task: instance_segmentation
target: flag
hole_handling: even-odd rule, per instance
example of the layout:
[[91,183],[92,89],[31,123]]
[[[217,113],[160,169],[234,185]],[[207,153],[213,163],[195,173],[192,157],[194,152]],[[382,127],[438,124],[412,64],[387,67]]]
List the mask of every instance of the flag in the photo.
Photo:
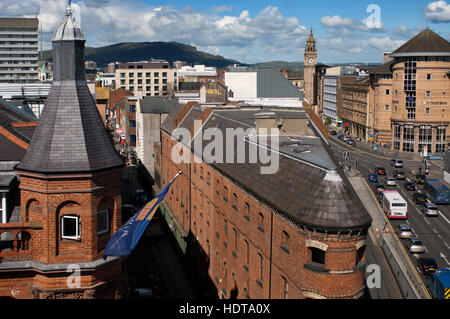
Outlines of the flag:
[[108,256],[125,256],[130,254],[137,244],[157,210],[160,204],[164,199],[170,188],[170,187],[175,180],[182,172],[180,171],[163,189],[154,199],[145,205],[134,215],[115,233],[113,235],[108,242],[103,255],[104,260]]

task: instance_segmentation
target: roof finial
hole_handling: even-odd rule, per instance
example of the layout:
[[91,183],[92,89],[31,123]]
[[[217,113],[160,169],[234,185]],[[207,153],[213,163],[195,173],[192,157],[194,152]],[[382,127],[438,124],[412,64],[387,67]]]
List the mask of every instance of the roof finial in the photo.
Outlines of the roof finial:
[[66,10],[66,14],[67,16],[71,16],[72,14],[72,10],[71,6],[72,0],[68,0],[68,6]]

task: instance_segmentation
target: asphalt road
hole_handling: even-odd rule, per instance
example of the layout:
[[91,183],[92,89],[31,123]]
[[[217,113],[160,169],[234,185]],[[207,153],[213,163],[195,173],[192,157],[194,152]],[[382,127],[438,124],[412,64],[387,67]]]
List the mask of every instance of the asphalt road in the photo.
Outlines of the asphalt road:
[[[403,184],[408,181],[414,182],[413,171],[417,171],[420,163],[416,161],[411,161],[403,160],[404,167],[400,169],[396,169],[390,165],[389,159],[377,155],[364,152],[335,140],[330,140],[331,148],[338,161],[344,163],[343,152],[350,151],[350,165],[353,170],[355,167],[355,158],[358,162],[357,169],[360,173],[362,177],[368,180],[369,173],[373,173],[375,167],[380,166],[385,168],[387,172],[387,176],[392,176],[394,170],[403,170],[407,180],[400,180],[396,181],[396,186],[386,186],[383,182],[384,176],[379,176],[379,182],[368,183],[374,192],[376,185],[383,184],[386,189],[397,190],[408,203],[408,220],[390,220],[391,224],[398,234],[398,225],[406,223],[411,227],[413,231],[422,241],[425,247],[425,254],[411,254],[405,246],[407,240],[401,240],[413,265],[415,265],[424,283],[426,284],[427,278],[421,274],[417,265],[417,259],[422,256],[434,258],[440,268],[450,268],[450,206],[444,205],[438,205],[439,217],[426,217],[420,210],[421,205],[418,205],[413,202],[412,196],[414,192],[405,190]],[[416,185],[417,189],[416,191],[424,193],[423,185]],[[439,170],[437,165],[432,165],[431,170]]]

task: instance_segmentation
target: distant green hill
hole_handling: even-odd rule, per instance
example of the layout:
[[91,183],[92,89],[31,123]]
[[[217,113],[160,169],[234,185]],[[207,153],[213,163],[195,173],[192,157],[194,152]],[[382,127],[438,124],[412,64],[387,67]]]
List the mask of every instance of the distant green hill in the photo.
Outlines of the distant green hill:
[[[231,59],[227,59],[218,55],[214,55],[199,51],[193,46],[183,44],[176,42],[135,42],[131,43],[120,43],[103,47],[93,48],[95,47],[86,47],[85,52],[85,61],[95,61],[98,67],[105,67],[112,62],[134,62],[155,59],[161,59],[169,62],[180,61],[184,61],[190,64],[200,64],[208,66],[223,67],[234,64],[239,64],[244,65],[237,61]],[[52,50],[42,51],[42,60],[48,61],[52,61]]]
[[303,62],[296,62],[276,61],[272,61],[270,62],[266,62],[253,64],[250,66],[257,67],[272,67],[278,69],[295,70],[299,70],[303,69]]

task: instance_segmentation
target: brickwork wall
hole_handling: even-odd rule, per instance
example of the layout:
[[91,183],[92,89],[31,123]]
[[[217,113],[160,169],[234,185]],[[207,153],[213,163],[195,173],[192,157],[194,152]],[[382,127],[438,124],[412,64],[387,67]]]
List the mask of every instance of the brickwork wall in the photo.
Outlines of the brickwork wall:
[[[166,202],[182,225],[185,232],[192,234],[190,256],[192,271],[203,271],[204,266],[201,262],[206,263],[207,278],[216,288],[219,296],[229,299],[232,295],[240,298],[284,298],[287,290],[287,298],[351,298],[360,297],[364,284],[364,267],[357,268],[356,245],[364,240],[364,236],[358,235],[333,237],[312,233],[301,228],[250,194],[234,182],[206,163],[174,164],[170,155],[175,142],[163,131],[162,144],[162,166],[163,186],[167,183],[179,169],[185,173],[174,184],[172,190],[166,198]],[[311,252],[305,243],[312,239],[328,246],[322,272],[304,266],[311,264]],[[184,213],[190,217],[190,224],[183,216],[177,197],[181,197],[191,191],[191,200],[187,209],[183,208]],[[286,233],[289,237],[288,249],[286,245]],[[364,253],[360,262],[366,262]],[[197,279],[202,278],[201,274],[197,274]]]

